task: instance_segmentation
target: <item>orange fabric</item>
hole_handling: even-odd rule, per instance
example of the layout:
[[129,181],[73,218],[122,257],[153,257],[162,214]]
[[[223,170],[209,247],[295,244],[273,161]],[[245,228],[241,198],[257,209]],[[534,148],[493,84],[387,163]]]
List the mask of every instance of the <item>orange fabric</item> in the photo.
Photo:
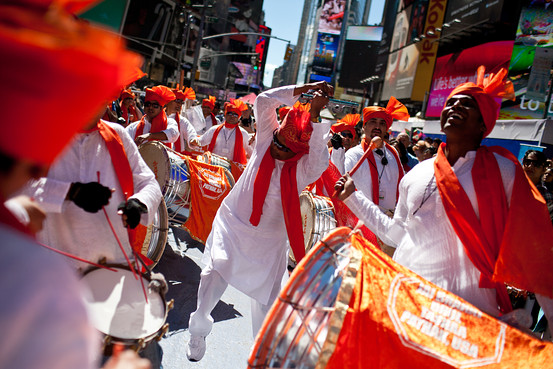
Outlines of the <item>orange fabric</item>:
[[357,135],[355,128],[356,124],[361,120],[360,114],[348,114],[331,126],[331,131],[334,133],[339,133],[346,130],[350,132],[355,138]]
[[[19,122],[22,106],[31,106],[42,115],[40,120],[27,120],[25,124],[8,124],[0,138],[0,147],[3,152],[15,158],[25,159],[44,165],[50,164],[78,130],[89,123],[112,96],[117,96],[123,86],[133,81],[137,69],[142,63],[142,57],[126,50],[120,38],[114,34],[77,19],[62,9],[63,2],[20,0],[0,3],[0,47],[4,53],[0,61],[0,79],[2,83],[2,101],[12,108],[5,111],[2,118],[7,122]],[[82,95],[74,91],[86,91],[86,104],[82,104]],[[59,113],[61,100],[64,106],[63,118]],[[25,145],[13,137],[25,137]],[[46,136],[48,145],[44,144]]]
[[176,99],[176,97],[172,90],[165,86],[158,85],[151,88],[146,88],[145,102],[151,101],[155,101],[159,103],[163,107],[169,102]]
[[243,140],[242,133],[238,125],[239,124],[232,125],[225,123],[218,126],[215,130],[211,141],[208,146],[207,151],[212,152],[214,148],[217,141],[217,138],[222,128],[224,127],[232,129],[233,127],[235,130],[235,139],[233,156],[232,160],[243,165],[247,165],[247,159],[245,150],[243,146]]
[[230,191],[231,187],[225,175],[224,168],[208,164],[187,158],[190,180],[190,215],[183,227],[189,232],[192,237],[205,243],[211,230],[213,221],[220,204]]
[[[174,150],[180,153],[181,153],[184,151],[184,147],[181,147],[181,142],[180,137],[173,143],[174,149]],[[175,114],[175,118],[174,118],[177,123],[178,127],[179,133],[181,132],[181,128],[180,115],[177,111]]]
[[457,296],[438,287],[395,262],[359,236],[353,234],[350,246],[362,255],[349,305],[334,349],[326,368],[331,369],[354,368],[360,369],[395,368],[464,368],[483,367],[493,369],[541,368],[549,367],[553,359],[553,343],[544,342],[504,324],[480,311]]
[[135,94],[129,89],[121,91],[120,100],[124,100],[126,98],[130,98],[135,99]]
[[[535,187],[525,175],[516,158],[505,149],[494,147],[482,147],[478,149],[476,158],[472,171],[472,175],[479,206],[480,220],[476,215],[466,194],[457,179],[443,152],[445,144],[441,144],[435,163],[435,172],[438,188],[447,214],[470,259],[481,273],[480,287],[495,288],[498,292],[498,302],[503,312],[511,311],[511,305],[505,290],[504,282],[526,290],[552,297],[553,293],[553,251],[549,248],[553,241],[553,229],[545,202]],[[516,169],[510,209],[508,206],[499,169],[493,153],[499,154],[514,162]]]
[[479,66],[477,73],[477,83],[467,82],[458,86],[451,92],[446,101],[455,95],[463,94],[471,96],[476,100],[484,122],[486,127],[485,138],[492,131],[495,125],[499,110],[500,104],[495,101],[494,98],[503,98],[515,101],[514,86],[510,80],[505,80],[507,76],[507,69],[501,68],[497,74],[491,73],[488,78],[484,78],[485,66]]
[[[160,132],[167,129],[167,116],[165,110],[162,109],[160,113],[151,121],[150,133],[155,133]],[[143,134],[144,134],[145,123],[146,115],[143,115],[138,125],[136,130],[134,139]],[[169,143],[162,143],[168,147],[172,145]]]
[[188,99],[193,101],[196,97],[195,91],[191,88],[187,87],[182,91],[178,89],[173,89],[172,91],[175,95],[176,99],[186,100]]
[[410,116],[406,107],[394,97],[392,96],[387,104],[386,108],[381,107],[377,106],[371,106],[363,108],[363,119],[364,125],[370,118],[381,118],[385,120],[387,125],[388,130],[391,126],[394,119],[398,120],[407,121]]
[[293,108],[286,116],[284,120],[278,128],[278,133],[285,139],[285,145],[295,153],[298,154],[305,154],[309,152],[309,141],[313,130],[310,119],[310,113],[299,109]]
[[[379,205],[379,175],[377,169],[373,150],[368,155],[366,159],[371,173],[372,193],[373,198],[372,199],[373,203]],[[398,181],[396,187],[396,203],[399,195],[399,184],[404,175],[403,167],[399,158],[395,150],[387,143],[385,143],[387,149],[391,152],[395,159],[398,170]],[[368,146],[364,139],[361,144],[364,152],[367,150]]]
[[224,110],[225,115],[229,112],[233,112],[237,114],[238,114],[239,118],[242,114],[242,112],[248,109],[247,105],[241,100],[237,99],[231,99],[231,102],[229,102],[225,103]]
[[288,113],[292,108],[287,106],[284,106],[280,108],[278,112],[280,121],[282,122],[285,118]]
[[207,99],[203,99],[202,102],[202,106],[206,106],[210,108],[210,109],[214,109],[216,100],[217,99],[213,96],[209,96],[209,98]]

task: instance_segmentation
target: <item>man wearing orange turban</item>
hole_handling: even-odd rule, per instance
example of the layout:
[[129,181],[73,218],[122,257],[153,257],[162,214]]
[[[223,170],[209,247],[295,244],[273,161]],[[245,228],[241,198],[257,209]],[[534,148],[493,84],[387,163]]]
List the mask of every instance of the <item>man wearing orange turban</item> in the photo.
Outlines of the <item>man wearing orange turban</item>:
[[141,119],[143,115],[141,111],[136,107],[135,94],[129,89],[123,90],[119,98],[120,102],[121,116],[125,121],[125,127],[130,123]]
[[331,161],[338,169],[342,174],[345,173],[345,153],[352,148],[358,145],[359,141],[359,136],[356,129],[356,125],[361,119],[359,114],[348,114],[336,122],[336,124],[332,125],[331,130],[333,136],[330,141],[332,145],[331,156]]
[[231,98],[231,102],[225,103],[225,120],[224,124],[217,126],[213,126],[209,129],[198,139],[200,146],[208,146],[207,150],[215,154],[227,158],[232,161],[245,165],[252,152],[252,147],[249,143],[249,137],[248,132],[238,125],[243,111],[247,109],[246,104],[240,100]]
[[[388,211],[394,211],[398,196],[398,185],[404,173],[397,151],[387,144],[382,148],[373,149],[365,161],[353,175],[353,179],[357,184],[357,188],[366,196],[372,199],[375,204]],[[361,144],[347,151],[345,155],[345,171],[351,170],[364,154],[368,147],[372,138],[377,136],[382,138],[391,126],[394,119],[403,120],[408,120],[409,115],[405,106],[393,97],[391,97],[386,107],[371,106],[363,109],[363,128],[365,136]]]
[[173,144],[173,149],[181,154],[186,151],[188,144],[197,146],[197,133],[194,127],[188,119],[181,115],[184,103],[188,100],[194,100],[196,96],[194,90],[188,87],[183,90],[175,89],[172,90],[175,95],[175,99],[171,101],[167,104],[166,111],[168,118],[173,119],[177,122],[179,129],[179,137]]
[[[310,183],[316,180],[328,165],[329,157],[326,145],[331,122],[318,123],[319,112],[328,101],[323,95],[332,95],[333,88],[322,82],[298,87],[288,85],[261,93],[255,101],[254,110],[258,125],[255,150],[239,181],[222,203],[213,222],[213,227],[206,243],[203,260],[206,266],[201,274],[197,310],[190,316],[189,327],[191,337],[187,351],[188,360],[198,361],[203,357],[206,347],[205,338],[211,330],[213,322],[210,314],[229,284],[252,298],[252,325],[254,337],[260,327],[265,315],[280,290],[281,283],[286,272],[288,239],[298,260],[305,254],[298,194]],[[289,112],[280,127],[275,109],[282,104],[292,106],[301,93],[316,89],[310,112],[294,109]]]
[[[80,21],[66,11],[64,1],[17,0],[0,2],[0,47],[3,53],[0,63],[0,93],[3,102],[13,108],[5,110],[3,117],[6,121],[0,140],[0,234],[2,241],[0,256],[7,264],[0,269],[2,304],[0,318],[0,326],[9,339],[9,349],[0,350],[0,366],[7,368],[55,368],[59,369],[80,368],[87,369],[98,368],[99,352],[97,332],[89,323],[78,278],[67,265],[65,259],[39,246],[34,239],[32,229],[5,207],[5,201],[30,180],[43,175],[75,133],[89,122],[92,117],[105,111],[107,101],[113,98],[123,86],[133,81],[138,67],[142,64],[142,57],[126,50],[120,40],[113,34]],[[125,361],[140,365],[133,368],[147,368],[149,363],[137,358],[136,354],[123,353],[117,364],[111,359],[107,365],[120,368]],[[22,119],[20,114],[28,105],[41,112],[41,119]],[[31,209],[36,213],[42,212],[29,200],[17,214],[31,216],[25,209]],[[74,91],[86,91],[86,104],[82,104],[82,96]],[[64,104],[64,114],[60,114],[60,104]],[[97,52],[100,44],[102,52]]]
[[215,107],[216,98],[214,96],[210,96],[206,99],[203,99],[201,107],[202,111],[205,121],[205,127],[203,131],[198,133],[202,134],[209,130],[212,126],[216,126],[222,123],[215,115],[213,112]]
[[162,142],[168,147],[179,138],[179,131],[177,122],[173,119],[167,117],[164,107],[171,101],[175,99],[175,94],[168,87],[159,85],[146,89],[145,101],[144,106],[145,114],[140,121],[135,122],[126,127],[127,132],[134,140],[137,145],[153,140],[157,140]]
[[504,319],[522,323],[513,318],[520,314],[527,319],[523,310],[509,315],[513,309],[506,287],[506,283],[521,289],[535,292],[548,319],[553,319],[553,249],[553,229],[545,202],[535,187],[525,175],[517,159],[508,151],[500,147],[481,146],[481,140],[493,130],[499,109],[496,97],[514,97],[512,83],[503,81],[507,74],[505,68],[485,79],[483,66],[478,71],[477,83],[465,83],[455,88],[448,98],[441,115],[441,127],[446,136],[446,143],[442,143],[436,156],[419,164],[407,173],[400,185],[400,197],[393,219],[387,218],[371,200],[358,192],[349,197],[355,186],[347,175],[337,183],[337,189],[345,188],[339,195],[361,220],[388,244],[398,246],[393,258],[428,280],[466,300],[488,314],[498,317],[508,314]]

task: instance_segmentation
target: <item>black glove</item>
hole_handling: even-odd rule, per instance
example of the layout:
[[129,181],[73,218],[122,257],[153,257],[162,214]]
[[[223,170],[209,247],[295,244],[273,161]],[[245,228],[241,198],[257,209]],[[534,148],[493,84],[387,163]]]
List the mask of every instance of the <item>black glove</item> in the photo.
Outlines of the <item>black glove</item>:
[[341,134],[336,133],[335,132],[330,140],[331,144],[334,149],[338,149],[342,147],[343,147]]
[[68,194],[68,199],[74,202],[78,206],[87,212],[94,213],[98,212],[103,206],[107,205],[112,194],[112,192],[108,187],[104,186],[97,182],[82,183],[76,182],[71,184]]
[[147,213],[147,207],[142,203],[138,200],[133,198],[128,200],[127,203],[123,202],[118,206],[118,210],[121,210],[127,217],[126,224],[132,229],[136,228],[140,222],[141,214]]
[[165,278],[163,274],[159,273],[151,273],[150,277],[151,279],[148,286],[150,289],[156,292],[166,294],[168,291],[168,285]]

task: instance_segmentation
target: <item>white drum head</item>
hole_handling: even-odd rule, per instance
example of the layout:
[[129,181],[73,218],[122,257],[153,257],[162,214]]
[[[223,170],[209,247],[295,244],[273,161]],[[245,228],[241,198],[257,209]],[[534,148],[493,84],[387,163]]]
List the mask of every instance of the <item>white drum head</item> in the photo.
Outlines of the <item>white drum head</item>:
[[143,144],[138,147],[139,152],[148,166],[153,172],[160,187],[163,190],[167,182],[169,181],[171,173],[170,167],[170,163],[167,151],[163,145],[156,141],[152,141]]
[[119,269],[115,272],[103,269],[96,269],[86,274],[82,280],[89,289],[91,293],[84,299],[92,324],[103,334],[123,339],[136,339],[145,338],[154,334],[161,329],[165,322],[166,310],[165,303],[161,295],[148,289],[148,280],[142,278],[148,299],[148,303],[146,303],[140,280],[135,279],[131,271],[123,269]]
[[309,245],[311,245],[314,230],[315,212],[315,205],[313,201],[313,197],[311,193],[303,191],[299,196],[301,217],[302,217],[302,224],[304,239],[304,243],[307,251]]

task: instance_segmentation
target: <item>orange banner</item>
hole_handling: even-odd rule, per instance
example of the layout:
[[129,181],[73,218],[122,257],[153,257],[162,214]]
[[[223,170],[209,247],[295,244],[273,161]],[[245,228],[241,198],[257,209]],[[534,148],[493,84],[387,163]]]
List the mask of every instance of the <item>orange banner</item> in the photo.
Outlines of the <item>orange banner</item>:
[[494,368],[546,368],[553,362],[553,343],[541,341],[493,318],[457,296],[440,288],[395,262],[358,235],[352,235],[351,239],[353,252],[361,254],[354,288],[349,305],[338,336],[333,342],[327,338],[326,347],[334,348],[326,369],[343,368],[473,368],[477,367]]
[[232,187],[228,180],[222,167],[215,166],[187,158],[190,180],[190,214],[187,221],[183,226],[193,238],[205,243],[210,232],[215,215],[222,201],[228,194]]

